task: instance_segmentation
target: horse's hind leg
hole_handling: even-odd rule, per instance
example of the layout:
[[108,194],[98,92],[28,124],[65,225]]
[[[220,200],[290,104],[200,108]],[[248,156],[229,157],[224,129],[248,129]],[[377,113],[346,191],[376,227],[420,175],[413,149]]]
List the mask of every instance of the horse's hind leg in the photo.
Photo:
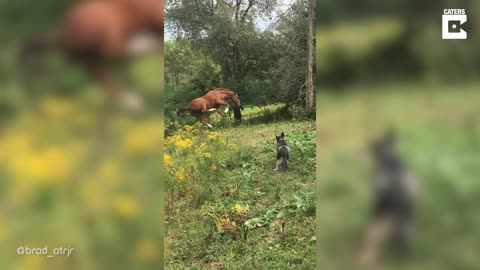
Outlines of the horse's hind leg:
[[117,101],[129,111],[137,113],[143,111],[143,103],[140,97],[137,96],[132,93],[122,91],[120,86],[106,66],[106,64],[96,63],[85,63],[87,70],[101,86],[106,94],[111,97]]
[[213,126],[207,122],[205,120],[202,113],[193,113],[192,111],[192,115],[196,117],[196,118],[200,120],[199,121],[208,127],[208,128],[213,129]]
[[220,107],[216,109],[217,112],[221,121],[223,118],[223,113]]
[[120,97],[122,92],[117,82],[104,64],[98,63],[94,63],[91,61],[87,61],[85,60],[80,62],[85,65],[85,66],[90,75],[100,84],[106,94],[111,97],[116,98]]

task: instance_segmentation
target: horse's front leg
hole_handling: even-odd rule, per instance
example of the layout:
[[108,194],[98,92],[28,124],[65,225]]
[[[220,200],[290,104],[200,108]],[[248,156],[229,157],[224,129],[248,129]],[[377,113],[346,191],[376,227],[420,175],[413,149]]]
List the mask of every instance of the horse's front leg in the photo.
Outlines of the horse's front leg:
[[224,112],[225,113],[227,113],[229,110],[229,104],[224,101],[225,100],[219,99],[217,101],[216,99],[216,104],[226,106],[226,108]]
[[208,127],[208,128],[213,129],[213,126],[207,122],[206,121],[203,116],[203,113],[194,113],[192,112],[191,114],[198,119],[199,119],[199,121]]

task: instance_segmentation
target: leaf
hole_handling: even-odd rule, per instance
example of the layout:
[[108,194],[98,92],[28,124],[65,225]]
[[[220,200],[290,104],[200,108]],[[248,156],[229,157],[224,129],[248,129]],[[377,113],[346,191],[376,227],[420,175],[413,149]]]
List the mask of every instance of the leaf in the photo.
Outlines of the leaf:
[[261,218],[251,218],[244,223],[248,228],[252,229],[258,227],[260,227],[264,225]]

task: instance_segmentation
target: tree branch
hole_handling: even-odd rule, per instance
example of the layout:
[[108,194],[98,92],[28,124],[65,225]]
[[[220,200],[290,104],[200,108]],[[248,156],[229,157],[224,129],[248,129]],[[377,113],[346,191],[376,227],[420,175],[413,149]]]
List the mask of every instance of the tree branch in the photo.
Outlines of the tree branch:
[[250,0],[248,1],[248,5],[247,7],[243,13],[241,18],[242,22],[245,21],[246,16],[248,15],[249,11],[253,5],[254,4],[254,0]]
[[221,1],[230,8],[232,9],[233,12],[235,10],[233,6],[225,0]]
[[237,23],[239,19],[240,10],[241,4],[241,0],[236,0],[236,8],[234,16],[235,18],[235,22]]

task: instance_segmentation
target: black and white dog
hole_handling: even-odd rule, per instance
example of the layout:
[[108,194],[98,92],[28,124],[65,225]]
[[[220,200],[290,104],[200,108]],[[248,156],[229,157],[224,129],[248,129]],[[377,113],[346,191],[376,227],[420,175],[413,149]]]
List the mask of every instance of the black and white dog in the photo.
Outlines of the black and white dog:
[[278,171],[280,165],[282,166],[283,170],[287,170],[288,168],[288,162],[290,149],[284,139],[284,133],[282,132],[280,136],[274,136],[276,137],[277,145],[277,156],[276,165],[274,171]]

